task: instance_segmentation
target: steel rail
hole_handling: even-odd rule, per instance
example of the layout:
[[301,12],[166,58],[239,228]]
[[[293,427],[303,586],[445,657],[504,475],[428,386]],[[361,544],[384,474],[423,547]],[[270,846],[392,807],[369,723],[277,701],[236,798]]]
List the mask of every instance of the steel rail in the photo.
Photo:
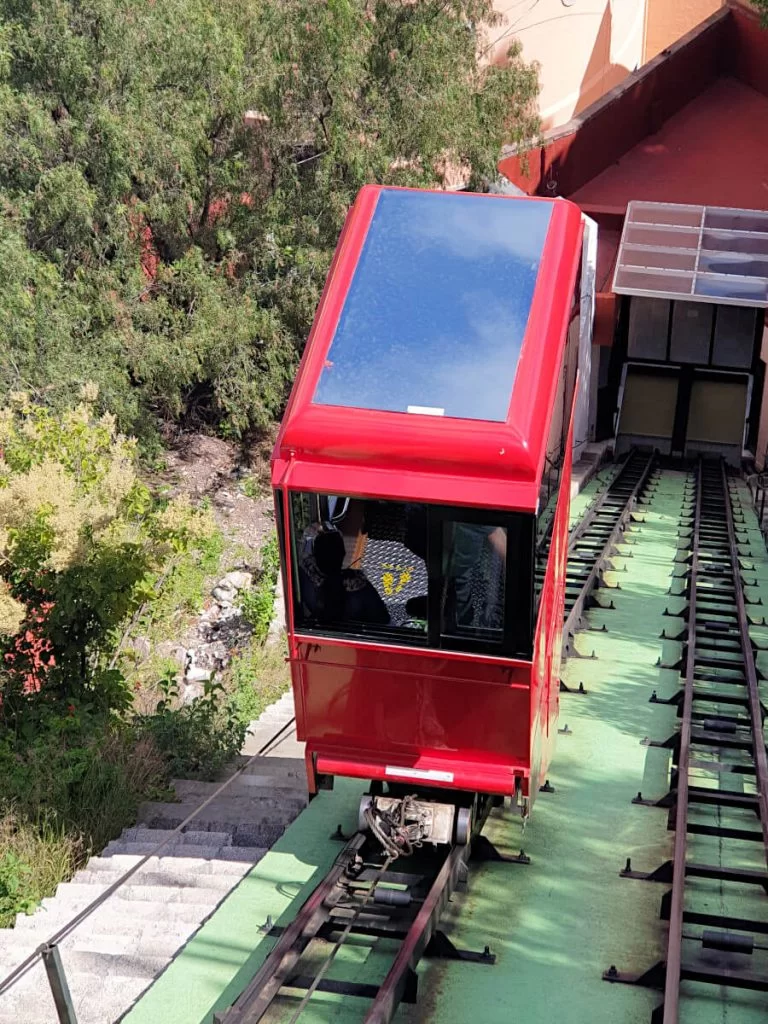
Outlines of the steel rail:
[[[389,871],[391,858],[386,859],[383,865],[349,877],[347,870],[354,860],[364,855],[365,833],[358,832],[349,841],[329,872],[312,892],[291,923],[285,929],[255,976],[230,1007],[214,1014],[214,1024],[259,1024],[283,989],[304,988],[306,992],[294,1013],[286,1011],[290,1020],[297,1020],[316,990],[332,991],[372,1000],[364,1021],[368,1024],[390,1024],[402,1000],[415,998],[415,969],[434,936],[445,907],[458,885],[466,880],[468,862],[491,806],[490,801],[482,801],[469,844],[456,845],[427,859],[429,873],[412,875]],[[373,985],[326,980],[325,975],[338,950],[353,932],[363,935],[397,939],[400,946],[384,981]],[[377,915],[362,920],[379,882],[419,887],[424,882],[424,895],[414,899],[412,905],[419,908],[406,928],[398,925],[397,916],[390,924]],[[301,960],[316,937],[329,938],[335,931],[340,933],[329,954],[311,974],[297,974]],[[368,883],[358,894],[358,905],[343,902],[358,877]],[[483,953],[461,952],[461,958],[491,963],[494,959],[487,950]],[[350,912],[348,917],[338,918],[339,909]]]
[[310,941],[315,938],[328,917],[328,907],[348,866],[363,845],[365,838],[362,833],[356,833],[341,851],[329,872],[312,892],[251,981],[232,1007],[226,1011],[219,1011],[214,1017],[214,1024],[255,1024],[263,1018],[279,991],[290,977]]
[[330,952],[308,985],[307,990],[299,1005],[292,1015],[289,1024],[295,1024],[298,1020],[314,994],[323,981],[334,960],[336,955],[350,934],[375,894],[378,882],[387,872],[394,859],[394,855],[389,855],[378,872],[377,878],[373,881],[358,907],[354,909],[347,922],[332,947]]
[[688,825],[688,796],[694,686],[694,676],[696,665],[696,607],[701,517],[702,479],[701,464],[699,462],[693,527],[686,659],[678,765],[678,775],[675,817],[675,837],[664,996],[663,1024],[674,1024],[678,1021],[681,974]]
[[409,976],[416,968],[429,943],[442,913],[459,880],[462,869],[470,857],[471,845],[455,846],[443,864],[406,936],[386,977],[364,1020],[364,1024],[390,1024],[403,997]]
[[747,684],[748,705],[750,717],[756,775],[757,798],[763,838],[765,859],[768,866],[768,758],[764,733],[762,708],[754,652],[749,630],[749,620],[747,615],[732,505],[724,461],[721,468],[725,496],[726,516],[730,545],[730,551],[741,640]]
[[587,508],[579,521],[569,533],[568,546],[568,553],[571,554],[578,542],[593,524],[597,516],[604,507],[613,487],[620,482],[621,477],[630,466],[633,458],[640,453],[632,449],[627,456],[615,474],[602,491]]
[[[702,526],[706,525],[703,464],[700,460],[698,468],[692,546],[685,674],[681,713],[675,794],[675,839],[664,984],[663,1024],[678,1024],[680,1012],[680,986],[682,980],[689,980],[765,990],[765,979],[725,968],[715,972],[706,965],[684,964],[682,956],[685,922],[717,927],[722,920],[733,928],[749,931],[759,926],[753,921],[684,911],[686,877],[704,876],[765,884],[765,874],[751,871],[752,879],[737,870],[706,866],[702,869],[687,862],[688,833],[706,830],[706,826],[695,828],[688,821],[689,806],[694,802],[710,803],[715,806],[754,808],[760,820],[761,831],[753,834],[742,829],[730,830],[718,825],[718,834],[738,839],[762,839],[765,857],[768,864],[768,760],[763,729],[763,717],[753,645],[751,639],[732,504],[725,464],[721,461],[719,467],[727,556],[721,564],[724,575],[730,573],[738,628],[739,666],[743,670],[746,699],[733,701],[747,704],[751,742],[737,741],[738,747],[752,750],[757,796],[704,791],[690,784],[689,773],[693,766],[692,743],[710,741],[726,749],[730,744],[729,738],[707,729],[707,720],[700,722],[693,709],[696,700],[728,703],[722,694],[696,696],[695,677],[712,660],[698,653],[699,633],[697,601],[702,543]],[[718,552],[716,534],[711,531],[704,546],[714,554]],[[692,730],[697,723],[702,730],[694,741]],[[713,520],[713,529],[718,530],[717,520]]]

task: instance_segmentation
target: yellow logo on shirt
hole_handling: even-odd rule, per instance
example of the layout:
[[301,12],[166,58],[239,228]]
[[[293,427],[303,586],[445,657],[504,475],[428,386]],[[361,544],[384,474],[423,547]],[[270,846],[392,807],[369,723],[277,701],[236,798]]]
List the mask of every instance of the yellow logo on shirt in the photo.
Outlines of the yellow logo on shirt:
[[384,563],[381,567],[384,571],[381,578],[382,585],[384,592],[387,596],[392,596],[402,591],[412,579],[413,571],[412,567]]

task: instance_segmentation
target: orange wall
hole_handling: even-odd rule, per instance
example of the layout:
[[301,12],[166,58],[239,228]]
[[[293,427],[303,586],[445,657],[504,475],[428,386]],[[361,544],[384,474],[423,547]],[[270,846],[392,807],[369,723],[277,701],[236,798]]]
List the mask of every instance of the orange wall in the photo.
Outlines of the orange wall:
[[[567,123],[573,115],[591,104],[620,82],[643,61],[646,0],[576,0],[572,7],[565,7],[560,0],[494,0],[494,5],[503,21],[489,30],[489,56],[491,60],[502,60],[512,40],[517,39],[522,44],[524,58],[540,64],[540,110],[545,130]],[[679,0],[665,0],[675,4]]]
[[649,0],[647,14],[645,60],[650,60],[697,26],[722,7],[727,6],[726,0]]
[[502,61],[511,42],[516,39],[522,44],[524,58],[539,63],[540,92],[539,105],[544,131],[561,126],[624,80],[627,76],[701,23],[717,10],[727,5],[728,0],[575,0],[569,8],[557,0],[494,0],[494,6],[501,19],[500,24],[489,29],[486,56],[490,61]]

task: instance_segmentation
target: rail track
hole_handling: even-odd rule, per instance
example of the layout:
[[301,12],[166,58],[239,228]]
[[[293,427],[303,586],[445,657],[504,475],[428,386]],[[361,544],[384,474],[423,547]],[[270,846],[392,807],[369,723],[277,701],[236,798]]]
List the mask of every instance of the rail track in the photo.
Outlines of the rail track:
[[[653,1024],[675,1024],[682,1019],[696,1019],[696,1010],[685,1003],[702,997],[703,985],[726,993],[737,989],[768,993],[768,771],[764,725],[766,710],[761,701],[739,549],[738,528],[724,462],[702,460],[697,467],[690,558],[688,614],[679,692],[662,702],[677,705],[681,728],[659,745],[672,749],[670,792],[654,804],[669,808],[668,827],[675,830],[673,859],[647,874],[632,871],[629,862],[623,876],[672,884],[662,900],[661,917],[669,922],[666,957],[639,975],[622,974],[613,967],[603,976],[608,980],[644,985],[663,990],[663,1001],[653,1013]],[[729,1022],[739,1020],[739,1008],[729,1003]]]
[[650,482],[656,463],[656,454],[632,450],[618,473],[590,506],[578,524],[569,534],[565,602],[565,620],[563,630],[563,655],[572,653],[571,640],[582,619],[592,592],[605,568],[631,518],[632,513]]
[[[277,943],[247,988],[229,1009],[214,1015],[214,1024],[257,1024],[278,1001],[285,1019],[295,1024],[314,992],[330,992],[360,999],[364,1024],[389,1024],[401,1002],[416,1002],[417,981],[416,968],[422,956],[435,956],[492,965],[496,959],[487,946],[483,951],[459,950],[438,927],[439,919],[452,894],[466,885],[470,859],[490,859],[528,862],[524,855],[518,858],[504,858],[479,834],[492,802],[488,798],[480,803],[474,832],[465,845],[419,850],[402,862],[383,854],[371,837],[360,831],[350,838],[326,876],[303,905],[294,921],[283,930],[273,927],[270,933],[278,936]],[[328,977],[336,954],[350,937],[394,940],[398,945],[383,982],[373,983]],[[397,870],[401,863],[408,870]]]
[[[214,1024],[256,1024],[278,1005],[285,1019],[294,1024],[315,992],[328,992],[361,999],[361,1019],[367,1024],[389,1024],[401,1002],[416,1001],[416,967],[422,956],[439,956],[490,965],[496,960],[490,950],[472,951],[456,949],[439,927],[440,916],[453,892],[466,886],[471,858],[528,862],[525,856],[502,858],[480,833],[493,801],[479,798],[474,831],[467,844],[418,852],[404,861],[391,861],[363,831],[351,837],[332,867],[286,929],[271,928],[278,941],[256,975],[231,1008],[214,1016]],[[569,537],[565,637],[577,629],[592,591],[651,478],[656,461],[655,455],[633,451]],[[338,952],[351,936],[395,940],[399,945],[382,983],[342,979],[332,965]]]

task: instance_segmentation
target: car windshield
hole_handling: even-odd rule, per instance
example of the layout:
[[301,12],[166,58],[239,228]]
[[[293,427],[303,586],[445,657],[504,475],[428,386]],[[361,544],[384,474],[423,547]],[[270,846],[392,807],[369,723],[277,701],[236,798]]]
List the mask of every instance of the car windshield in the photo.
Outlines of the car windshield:
[[290,499],[296,625],[300,629],[392,639],[399,643],[455,649],[526,652],[530,646],[533,539],[533,517],[517,513],[485,513],[440,506],[294,491]]

